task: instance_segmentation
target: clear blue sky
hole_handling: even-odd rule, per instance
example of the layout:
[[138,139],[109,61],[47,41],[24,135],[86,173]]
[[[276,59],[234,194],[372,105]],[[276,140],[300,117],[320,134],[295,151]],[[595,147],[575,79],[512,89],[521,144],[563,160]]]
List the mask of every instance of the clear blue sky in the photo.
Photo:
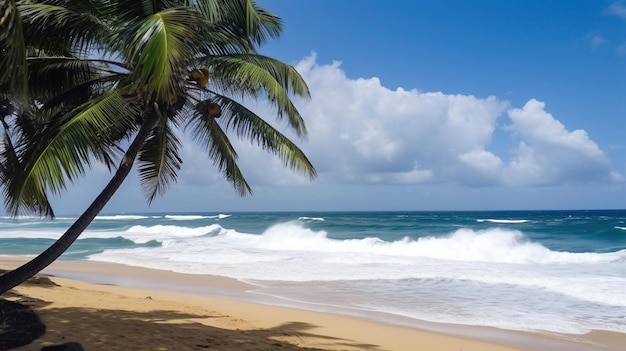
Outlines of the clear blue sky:
[[[197,146],[188,143],[183,153],[184,162],[178,183],[148,208],[134,175],[107,207],[105,212],[297,210],[437,210],[626,208],[626,1],[581,0],[471,1],[422,1],[324,0],[308,1],[260,0],[262,6],[284,19],[284,35],[260,51],[296,66],[310,86],[312,100],[296,102],[309,127],[309,138],[297,143],[307,152],[320,176],[312,182],[284,168],[275,159],[244,143],[238,145],[242,168],[255,192],[255,196],[240,198],[219,176]],[[55,203],[57,213],[75,213],[81,211],[110,176],[98,168]],[[272,120],[271,113],[260,106],[256,109]]]

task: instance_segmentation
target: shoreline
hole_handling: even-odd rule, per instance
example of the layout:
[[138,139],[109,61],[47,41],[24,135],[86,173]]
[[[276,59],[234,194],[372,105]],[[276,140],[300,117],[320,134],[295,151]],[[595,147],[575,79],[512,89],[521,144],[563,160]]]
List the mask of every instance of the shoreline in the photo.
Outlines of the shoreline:
[[[302,327],[281,334],[286,343],[281,348],[297,345],[293,350],[352,350],[413,351],[419,344],[419,349],[508,351],[517,350],[619,350],[626,341],[626,334],[598,331],[582,335],[559,335],[503,330],[485,327],[430,323],[406,319],[397,316],[353,315],[340,312],[317,311],[298,304],[289,304],[279,299],[247,292],[254,286],[230,278],[205,275],[186,274],[108,263],[89,261],[57,261],[42,272],[62,286],[58,288],[27,286],[21,286],[15,289],[19,294],[46,301],[47,307],[35,308],[46,324],[54,324],[49,329],[58,330],[62,327],[55,324],[54,317],[47,314],[53,309],[65,310],[86,308],[90,311],[136,311],[137,306],[158,302],[161,307],[167,306],[170,311],[203,311],[200,324],[205,325],[207,315],[227,316],[235,320],[223,325],[208,325],[209,328],[218,328],[220,333],[232,333],[244,330],[277,330],[286,325]],[[0,255],[0,268],[11,269],[24,262],[25,257]],[[267,350],[276,349],[271,344],[275,338],[257,337],[259,344],[249,350],[265,350],[261,344],[266,343]],[[33,343],[40,348],[21,347],[15,350],[39,350],[53,336],[47,334]],[[71,340],[83,343],[87,350],[100,349],[89,341]],[[111,326],[95,324],[93,328],[105,330]],[[146,346],[145,350],[158,350],[158,345]],[[119,302],[125,299],[134,299],[132,304]],[[103,304],[105,295],[110,301],[111,306]],[[246,350],[241,348],[218,348],[222,350]],[[79,303],[78,294],[84,299]],[[162,348],[169,351],[177,348]],[[159,326],[148,324],[150,328]],[[195,324],[198,318],[192,318]],[[205,332],[217,332],[211,329]]]

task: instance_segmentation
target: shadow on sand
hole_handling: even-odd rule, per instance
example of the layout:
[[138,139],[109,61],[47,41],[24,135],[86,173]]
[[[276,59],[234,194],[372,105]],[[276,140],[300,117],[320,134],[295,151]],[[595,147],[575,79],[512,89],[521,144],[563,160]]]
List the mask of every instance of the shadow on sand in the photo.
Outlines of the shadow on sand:
[[[182,350],[259,351],[280,350],[289,351],[322,350],[326,348],[349,351],[384,351],[375,345],[362,344],[347,340],[320,335],[310,332],[316,325],[300,322],[291,322],[266,329],[241,330],[236,329],[237,321],[228,316],[184,313],[168,310],[157,310],[146,312],[137,312],[125,310],[96,309],[71,307],[53,308],[44,301],[21,296],[17,301],[32,308],[46,325],[46,333],[31,344],[14,349],[21,351],[38,351],[44,346],[72,341],[79,342],[87,350]],[[225,318],[232,323],[232,329],[209,326],[198,322],[203,320],[208,321],[217,318]],[[306,343],[320,348],[298,346],[306,338]]]

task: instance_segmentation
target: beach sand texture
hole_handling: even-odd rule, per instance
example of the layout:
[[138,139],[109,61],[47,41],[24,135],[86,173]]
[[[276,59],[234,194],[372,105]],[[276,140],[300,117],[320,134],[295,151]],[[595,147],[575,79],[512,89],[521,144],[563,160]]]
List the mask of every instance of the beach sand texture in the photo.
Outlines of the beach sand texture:
[[[515,338],[504,337],[481,340],[485,335],[475,338],[403,327],[344,316],[215,297],[166,291],[158,289],[139,289],[107,284],[97,284],[54,276],[50,279],[59,286],[37,285],[28,284],[17,287],[9,299],[31,306],[47,326],[46,334],[31,344],[14,350],[39,350],[44,346],[72,341],[81,343],[86,350],[258,350],[346,350],[411,351],[418,350],[485,351],[567,349],[569,342],[562,344],[561,340],[517,333]],[[166,283],[181,287],[183,281],[193,280],[194,276],[115,265],[86,262],[58,262],[51,267],[53,271],[63,271],[70,275],[93,273],[92,278],[100,276],[106,280],[106,275],[121,277],[128,282],[135,280],[140,283],[160,277],[162,284]],[[232,291],[241,291],[242,282],[210,276],[207,283],[219,288],[223,295]],[[618,350],[624,339],[621,334],[599,333],[593,337],[602,342],[604,350]],[[0,268],[10,268],[16,261],[1,259]],[[577,349],[584,350],[586,344],[578,344]]]

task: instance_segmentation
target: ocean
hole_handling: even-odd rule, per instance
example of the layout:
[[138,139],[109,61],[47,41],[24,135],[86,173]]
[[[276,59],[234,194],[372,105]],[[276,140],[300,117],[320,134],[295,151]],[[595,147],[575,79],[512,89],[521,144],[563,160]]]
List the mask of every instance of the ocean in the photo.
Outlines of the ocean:
[[[270,296],[305,308],[361,316],[371,315],[397,317],[404,321],[420,321],[496,327],[513,330],[582,334],[591,330],[602,330],[626,333],[626,210],[587,211],[399,212],[314,212],[191,213],[110,214],[98,216],[88,229],[60,259],[110,262],[186,273],[209,274],[234,278],[252,284],[250,296]],[[33,255],[42,252],[74,221],[74,216],[61,216],[52,221],[38,218],[0,218],[0,255]]]

